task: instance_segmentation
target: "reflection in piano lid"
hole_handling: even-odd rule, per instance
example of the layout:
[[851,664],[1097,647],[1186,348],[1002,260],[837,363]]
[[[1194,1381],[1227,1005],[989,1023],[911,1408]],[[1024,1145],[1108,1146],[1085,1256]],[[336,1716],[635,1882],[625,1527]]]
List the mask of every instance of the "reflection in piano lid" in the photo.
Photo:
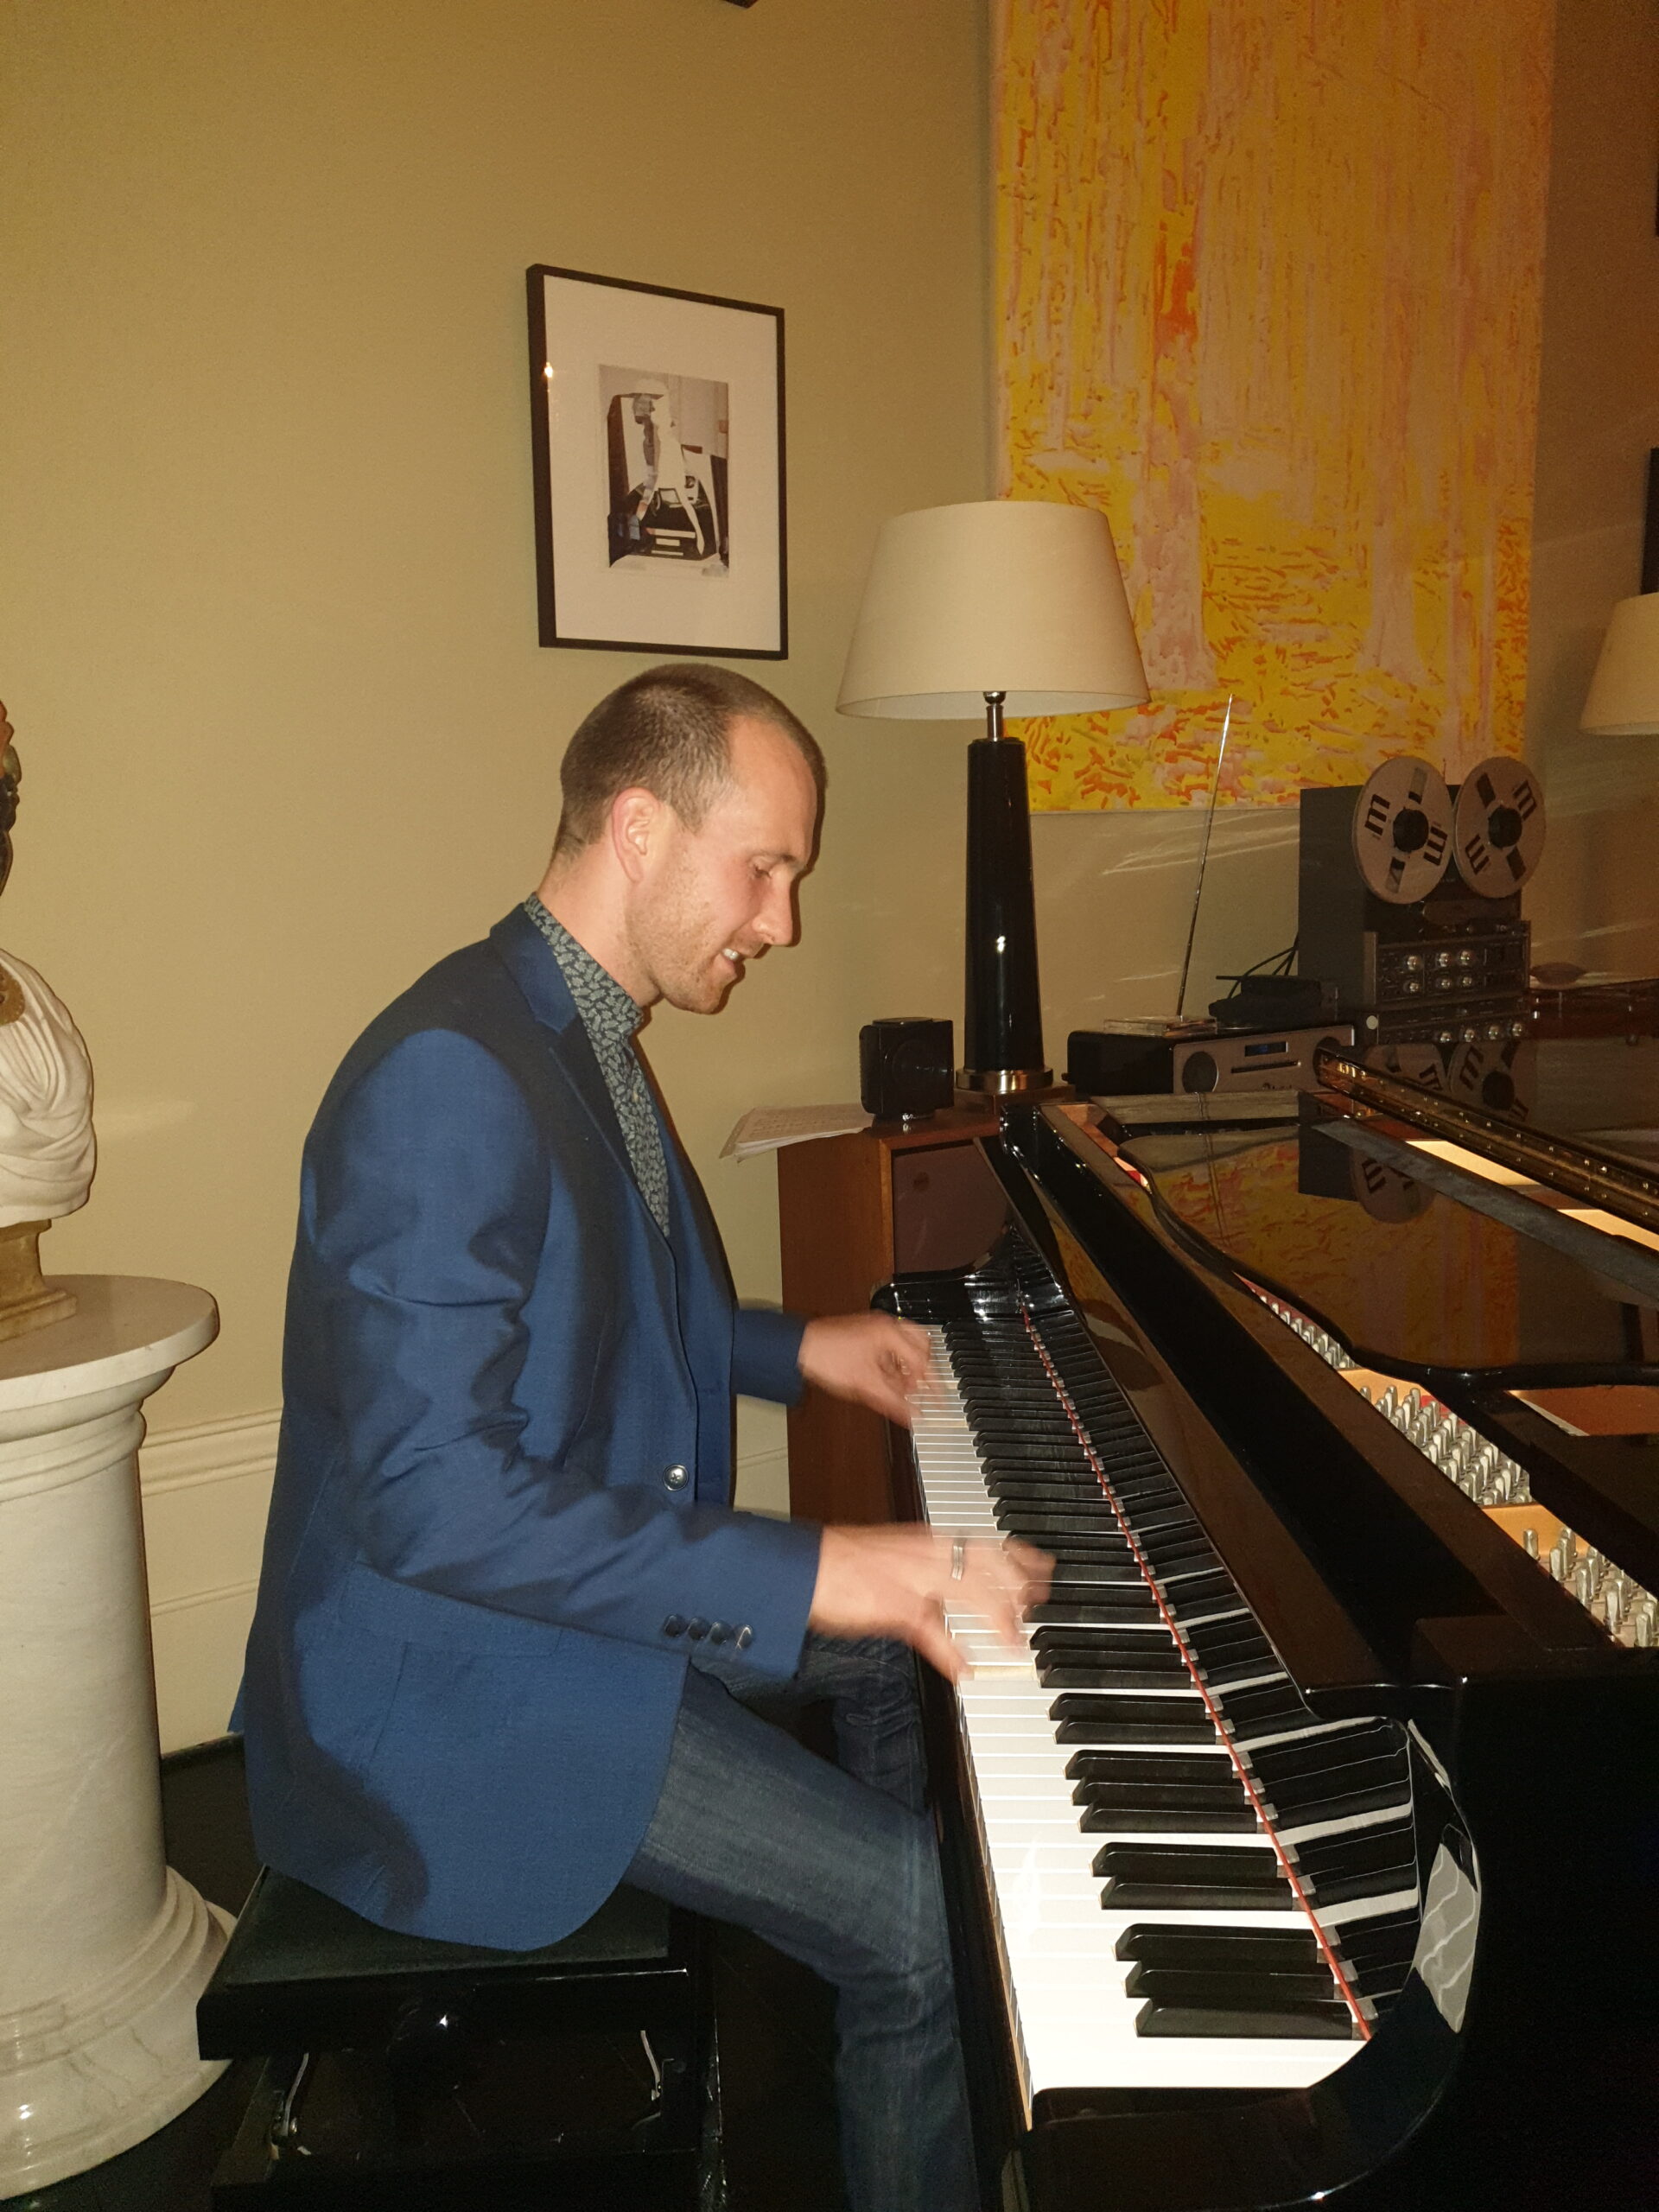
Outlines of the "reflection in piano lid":
[[1381,1214],[1364,1204],[1351,1149],[1261,1102],[1103,1141],[1048,1107],[1016,1108],[979,1157],[1002,1193],[1003,1233],[988,1254],[982,1203],[959,1266],[897,1278],[881,1298],[935,1332],[944,1396],[919,1414],[907,1459],[917,1512],[954,1530],[1020,1533],[1057,1555],[1057,1580],[1016,1658],[966,1619],[951,1621],[978,1671],[957,1694],[933,1685],[930,1718],[987,2200],[1043,2211],[1208,2212],[1325,2201],[1370,2212],[1585,2202],[1584,2133],[1549,2119],[1593,2099],[1597,2194],[1642,2202],[1649,2151],[1638,2078],[1652,2036],[1638,1973],[1584,1971],[1587,1957],[1624,1961],[1646,1921],[1639,1836],[1659,1820],[1649,1746],[1659,1719],[1659,1662],[1649,1648],[1657,1484],[1648,1479],[1652,1439],[1573,1433],[1560,1392],[1659,1383],[1631,1286],[1438,1181]]

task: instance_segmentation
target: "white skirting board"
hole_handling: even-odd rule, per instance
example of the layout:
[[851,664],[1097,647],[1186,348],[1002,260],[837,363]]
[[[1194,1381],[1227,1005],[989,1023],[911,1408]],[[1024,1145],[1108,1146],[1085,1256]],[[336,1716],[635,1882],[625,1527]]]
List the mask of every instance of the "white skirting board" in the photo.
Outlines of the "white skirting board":
[[[212,1739],[226,1732],[254,1601],[278,1433],[279,1414],[263,1411],[190,1427],[152,1431],[140,1452],[140,1473],[149,1580],[152,1644],[162,1749],[165,1753]],[[743,1408],[737,1474],[737,1499],[747,1510],[787,1515],[787,1451],[774,1440],[783,1424],[776,1409]]]

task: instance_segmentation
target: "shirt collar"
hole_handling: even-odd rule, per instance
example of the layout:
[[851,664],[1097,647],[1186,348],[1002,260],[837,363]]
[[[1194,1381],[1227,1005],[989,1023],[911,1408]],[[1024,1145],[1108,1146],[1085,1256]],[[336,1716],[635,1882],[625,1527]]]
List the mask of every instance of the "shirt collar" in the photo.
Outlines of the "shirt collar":
[[560,967],[582,1020],[591,1034],[610,1042],[626,1042],[639,1028],[644,1011],[620,983],[550,912],[534,893],[524,901],[524,912],[538,930]]

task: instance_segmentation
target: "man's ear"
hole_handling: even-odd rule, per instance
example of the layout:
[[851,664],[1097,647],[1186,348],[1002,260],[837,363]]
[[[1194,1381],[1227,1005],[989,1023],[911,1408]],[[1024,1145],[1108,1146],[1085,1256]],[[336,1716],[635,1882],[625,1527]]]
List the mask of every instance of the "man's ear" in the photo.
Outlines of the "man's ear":
[[643,787],[631,786],[620,792],[612,803],[609,818],[610,838],[618,863],[630,881],[639,881],[660,839],[666,810],[658,796]]

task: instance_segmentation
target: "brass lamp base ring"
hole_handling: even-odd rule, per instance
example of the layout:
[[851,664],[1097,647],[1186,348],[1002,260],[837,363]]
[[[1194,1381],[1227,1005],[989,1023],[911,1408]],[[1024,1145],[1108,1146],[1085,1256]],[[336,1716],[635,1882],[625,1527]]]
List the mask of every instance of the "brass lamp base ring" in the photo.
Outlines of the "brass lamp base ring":
[[963,1068],[956,1071],[955,1086],[958,1092],[979,1096],[986,1095],[1002,1096],[1043,1091],[1055,1088],[1052,1072],[1050,1068],[1027,1068],[976,1070]]

